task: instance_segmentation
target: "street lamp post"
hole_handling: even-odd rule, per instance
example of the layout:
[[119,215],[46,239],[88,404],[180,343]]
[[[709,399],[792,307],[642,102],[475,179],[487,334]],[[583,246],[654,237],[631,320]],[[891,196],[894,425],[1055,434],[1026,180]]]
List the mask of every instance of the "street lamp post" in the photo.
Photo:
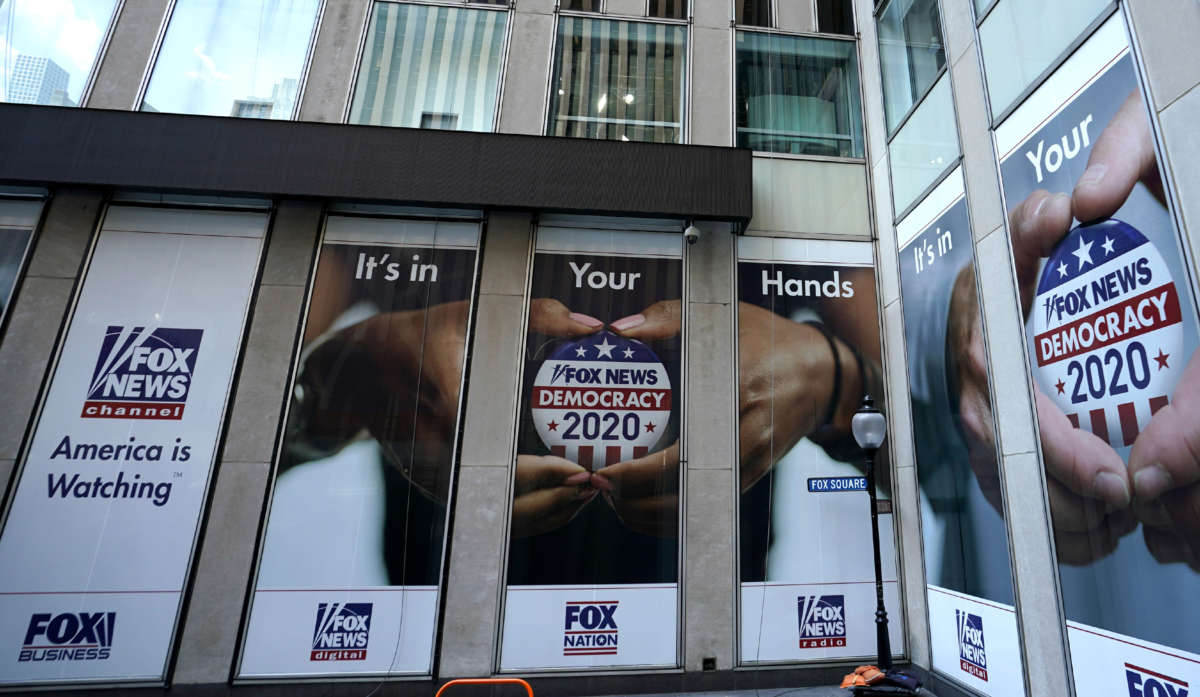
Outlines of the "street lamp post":
[[[888,621],[884,600],[875,480],[875,457],[886,436],[886,418],[874,405],[870,395],[865,395],[862,405],[852,418],[851,427],[855,440],[864,452],[867,478],[866,487],[869,494],[875,580],[877,602],[876,617],[877,643],[877,667],[886,673],[892,666]],[[900,694],[912,695],[917,693],[900,686],[879,685],[854,688],[854,693],[859,697]]]

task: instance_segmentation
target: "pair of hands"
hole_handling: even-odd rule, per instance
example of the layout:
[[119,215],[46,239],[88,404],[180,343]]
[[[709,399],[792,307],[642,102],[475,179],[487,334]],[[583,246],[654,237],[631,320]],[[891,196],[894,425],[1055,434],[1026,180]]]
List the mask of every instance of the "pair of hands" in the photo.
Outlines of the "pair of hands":
[[[1060,562],[1079,565],[1107,556],[1141,521],[1146,545],[1160,563],[1184,562],[1200,572],[1200,358],[1192,355],[1169,404],[1155,414],[1131,447],[1128,466],[1105,440],[1073,426],[1057,405],[1034,384],[1048,492]],[[1110,217],[1123,205],[1138,181],[1163,200],[1151,135],[1140,95],[1136,92],[1129,97],[1095,143],[1086,169],[1070,195],[1037,190],[1009,213],[1012,248],[1024,317],[1029,317],[1040,262],[1069,231],[1073,219],[1089,221]],[[985,358],[973,268],[969,265],[958,275],[952,295],[947,339],[955,366],[960,412],[971,464],[985,496],[997,510],[1002,510]]]

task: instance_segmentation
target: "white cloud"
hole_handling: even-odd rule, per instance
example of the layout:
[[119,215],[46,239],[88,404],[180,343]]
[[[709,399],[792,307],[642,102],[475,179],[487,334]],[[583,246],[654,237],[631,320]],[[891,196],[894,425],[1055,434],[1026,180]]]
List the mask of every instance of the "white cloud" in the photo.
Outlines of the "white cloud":
[[207,82],[211,82],[215,80],[228,80],[231,76],[218,70],[215,61],[205,53],[205,44],[198,44],[193,47],[193,53],[199,61],[202,68],[200,71],[192,70],[185,73],[187,77],[195,79],[200,79]]

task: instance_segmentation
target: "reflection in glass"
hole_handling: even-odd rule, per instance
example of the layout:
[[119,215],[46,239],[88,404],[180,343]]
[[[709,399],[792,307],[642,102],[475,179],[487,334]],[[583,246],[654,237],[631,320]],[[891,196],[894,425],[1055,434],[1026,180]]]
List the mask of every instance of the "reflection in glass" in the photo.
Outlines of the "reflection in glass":
[[561,8],[567,10],[580,11],[597,12],[601,11],[601,0],[562,0],[561,4]]
[[771,27],[770,0],[735,0],[735,21],[737,25]]
[[682,142],[682,133],[686,28],[678,25],[618,21],[563,16],[560,21],[551,91],[549,135],[606,139],[661,142]]
[[886,119],[889,132],[895,129],[915,103],[936,79],[945,62],[937,0],[893,0],[878,18],[878,34]]
[[378,2],[374,7],[354,96],[350,119],[351,123],[453,130],[492,131],[501,66],[507,13],[485,10]]
[[855,34],[855,25],[851,0],[817,0],[816,6],[817,12],[817,27],[819,32],[824,33],[851,35]]
[[688,7],[687,0],[649,0],[649,8],[648,16],[653,17],[673,19],[687,19]]
[[44,0],[0,0],[0,102],[68,106],[78,106],[116,6],[116,0],[76,0],[72,2],[48,2]]
[[762,151],[846,157],[863,157],[863,142],[856,48],[854,42],[738,31],[736,51],[736,96],[737,146]]
[[291,119],[295,110],[302,75],[321,0],[177,0],[142,105],[141,110],[252,118]]
[[1050,3],[1039,0],[1001,0],[980,26],[980,40],[993,115],[999,115],[1045,70],[1049,67],[1068,46],[1110,4],[1109,0],[1060,0]]
[[958,158],[959,144],[954,119],[953,106],[948,78],[943,77],[935,85],[913,114],[895,136],[889,147],[895,213],[902,212],[944,171]]

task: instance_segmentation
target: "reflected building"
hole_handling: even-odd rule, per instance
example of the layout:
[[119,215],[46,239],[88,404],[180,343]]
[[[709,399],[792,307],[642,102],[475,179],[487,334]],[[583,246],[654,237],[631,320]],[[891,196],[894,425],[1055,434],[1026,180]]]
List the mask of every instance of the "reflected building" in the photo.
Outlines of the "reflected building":
[[52,60],[44,57],[25,55],[19,55],[16,60],[9,88],[8,101],[16,103],[53,105],[60,106],[74,106],[67,93],[70,76],[68,72]]

